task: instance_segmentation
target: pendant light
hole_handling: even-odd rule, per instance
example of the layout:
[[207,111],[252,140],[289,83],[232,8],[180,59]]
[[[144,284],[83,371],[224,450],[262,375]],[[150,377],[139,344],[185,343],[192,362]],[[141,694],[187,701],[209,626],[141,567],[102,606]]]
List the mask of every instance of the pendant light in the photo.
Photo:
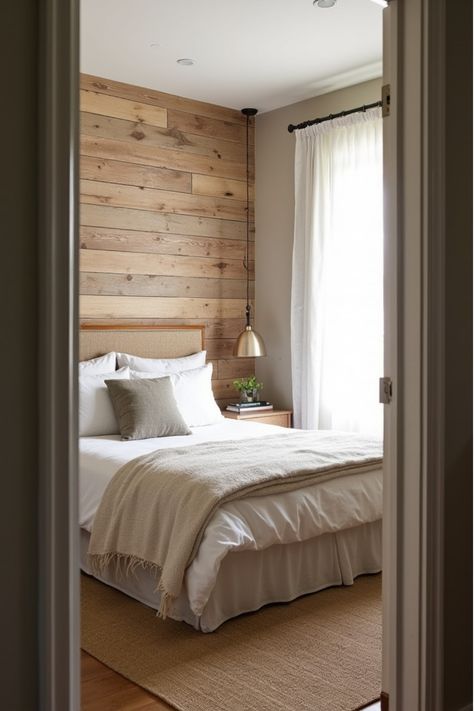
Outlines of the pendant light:
[[252,329],[251,322],[250,287],[249,251],[250,229],[250,210],[249,187],[249,119],[257,114],[257,109],[251,108],[245,108],[241,111],[246,117],[246,168],[247,190],[247,209],[246,232],[246,255],[244,265],[246,270],[247,288],[246,321],[246,326],[239,336],[234,347],[234,356],[241,357],[258,357],[266,355],[265,345],[261,336]]

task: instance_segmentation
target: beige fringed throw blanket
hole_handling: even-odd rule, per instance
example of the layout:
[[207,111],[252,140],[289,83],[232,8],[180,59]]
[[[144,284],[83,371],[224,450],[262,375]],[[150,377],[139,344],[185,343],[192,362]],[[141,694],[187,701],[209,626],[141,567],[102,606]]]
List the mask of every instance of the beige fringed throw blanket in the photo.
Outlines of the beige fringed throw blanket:
[[381,467],[382,445],[380,441],[349,434],[324,432],[282,430],[281,434],[245,440],[206,443],[172,449],[158,450],[130,461],[116,473],[106,489],[94,521],[89,548],[89,558],[93,571],[100,573],[111,563],[127,573],[140,566],[154,570],[160,577],[158,589],[162,592],[160,615],[164,618],[181,590],[186,569],[195,556],[207,524],[217,508],[230,501],[251,496],[275,494],[292,490],[315,483],[353,473]]

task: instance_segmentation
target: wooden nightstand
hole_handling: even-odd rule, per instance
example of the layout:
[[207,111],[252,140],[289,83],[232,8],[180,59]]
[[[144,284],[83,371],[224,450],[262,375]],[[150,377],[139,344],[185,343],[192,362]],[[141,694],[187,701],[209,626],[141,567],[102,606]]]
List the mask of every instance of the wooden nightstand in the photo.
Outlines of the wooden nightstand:
[[226,418],[240,420],[249,420],[288,428],[292,427],[292,410],[281,410],[273,409],[254,412],[248,412],[240,413],[224,410],[222,413]]

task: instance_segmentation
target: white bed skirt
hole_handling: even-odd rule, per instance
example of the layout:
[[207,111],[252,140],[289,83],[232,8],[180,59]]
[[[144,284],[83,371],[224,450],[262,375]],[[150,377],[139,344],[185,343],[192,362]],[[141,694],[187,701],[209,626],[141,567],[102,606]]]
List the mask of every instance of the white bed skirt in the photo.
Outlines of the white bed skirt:
[[[305,541],[281,545],[274,545],[262,551],[243,551],[227,554],[221,564],[215,587],[202,614],[198,616],[192,612],[185,590],[176,602],[170,615],[173,619],[184,621],[203,632],[212,632],[227,620],[240,614],[257,610],[265,604],[291,601],[299,596],[337,585],[351,585],[356,577],[362,574],[379,573],[382,568],[381,538],[382,522],[378,521],[323,535]],[[148,571],[138,569],[135,575],[126,579],[116,577],[112,569],[97,578],[152,608],[158,609],[160,605],[160,594],[156,591],[157,581]],[[81,528],[81,567],[84,572],[92,574],[87,561],[87,552],[90,534]]]

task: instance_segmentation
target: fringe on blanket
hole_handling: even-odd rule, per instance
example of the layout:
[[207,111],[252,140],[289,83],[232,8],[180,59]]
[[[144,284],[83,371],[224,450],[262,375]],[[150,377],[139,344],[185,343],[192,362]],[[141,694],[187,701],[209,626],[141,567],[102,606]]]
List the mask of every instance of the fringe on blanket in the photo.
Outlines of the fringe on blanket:
[[88,554],[88,560],[93,574],[100,577],[113,567],[115,576],[118,580],[135,575],[138,568],[150,571],[157,577],[159,574],[160,578],[154,592],[159,592],[161,596],[159,609],[157,614],[161,619],[166,619],[170,611],[175,598],[170,593],[166,591],[161,578],[161,570],[160,566],[129,554],[125,554],[114,552],[110,552],[102,554]]

